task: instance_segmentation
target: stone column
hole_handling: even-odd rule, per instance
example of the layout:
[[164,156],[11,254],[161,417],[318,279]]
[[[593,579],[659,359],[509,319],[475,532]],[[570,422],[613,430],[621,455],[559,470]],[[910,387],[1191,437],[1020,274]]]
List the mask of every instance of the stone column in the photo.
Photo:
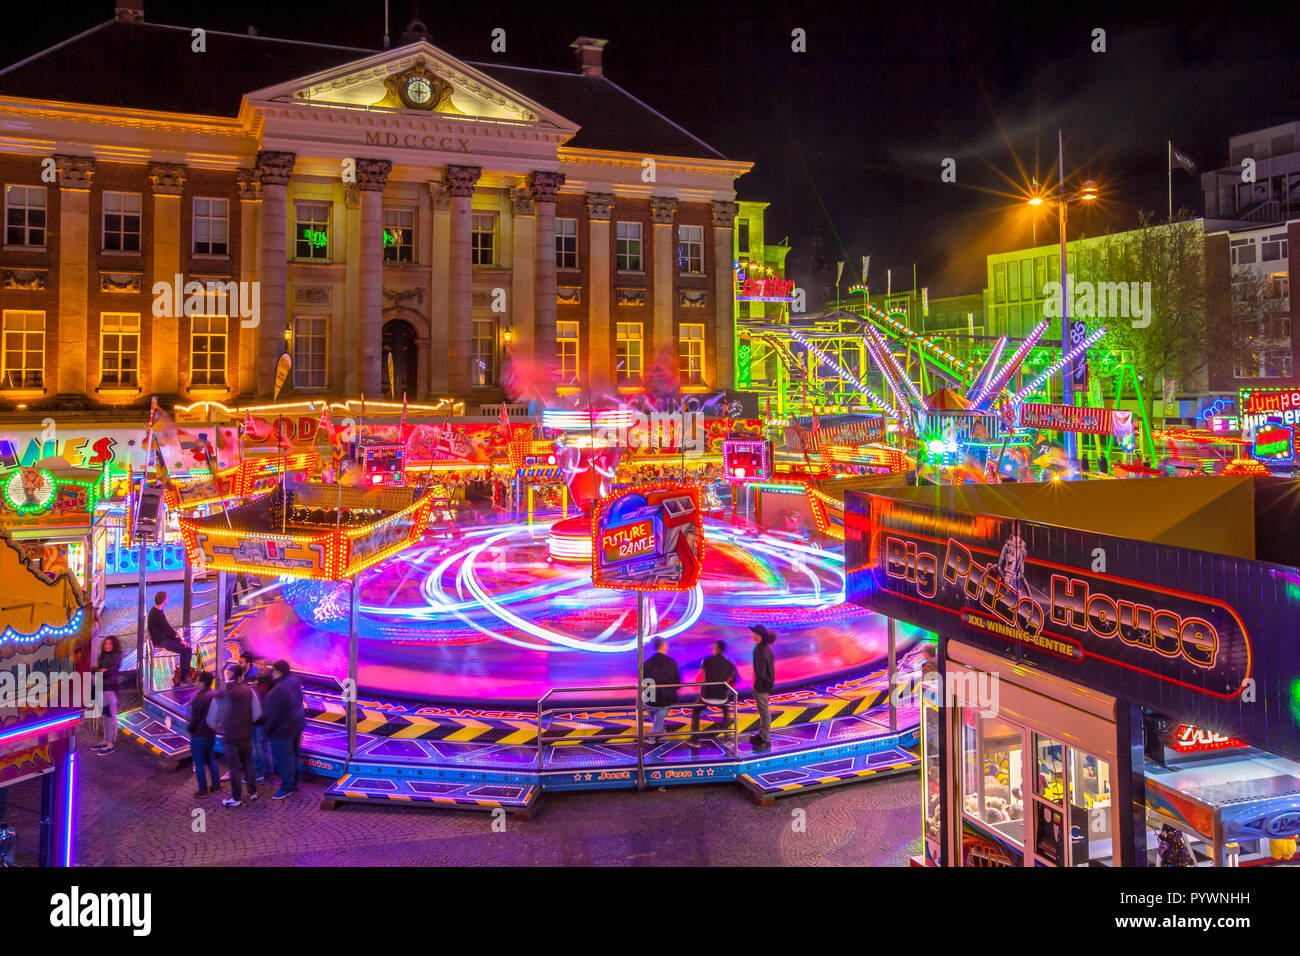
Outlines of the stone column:
[[472,337],[471,207],[474,188],[481,174],[480,167],[448,165],[447,170],[447,183],[450,196],[449,312],[448,335],[449,390],[458,398],[468,398],[471,386],[470,368]]
[[426,184],[430,192],[433,224],[431,241],[430,300],[428,315],[431,330],[430,363],[430,397],[436,399],[447,396],[449,391],[449,343],[450,193],[446,182],[430,181]]
[[536,208],[536,219],[534,249],[535,275],[534,342],[532,357],[547,368],[557,362],[556,339],[555,206],[558,199],[558,190],[565,180],[565,175],[556,172],[536,171],[530,176],[530,189]]
[[[588,252],[589,272],[588,339],[586,348],[588,381],[606,380],[617,384],[618,377],[610,362],[611,337],[610,318],[611,286],[610,241],[610,220],[615,197],[608,193],[589,193],[587,197],[589,228],[589,248]],[[649,364],[643,355],[643,367]]]
[[[174,276],[181,273],[181,201],[187,179],[187,171],[184,165],[150,163],[148,170],[154,198],[153,226],[153,281],[174,282]],[[188,326],[188,320],[181,316],[158,319],[142,317],[142,321],[149,321],[151,328],[150,368],[151,376],[150,390],[153,394],[174,395],[180,392],[179,370],[182,321]]]
[[513,332],[513,341],[508,347],[512,355],[532,355],[535,344],[535,262],[533,254],[536,228],[536,208],[528,188],[518,188],[512,191],[513,243],[512,298],[509,311]]
[[382,380],[381,364],[382,342],[382,280],[383,258],[382,193],[393,165],[389,160],[358,159],[356,167],[357,182],[361,196],[359,265],[360,311],[360,387],[367,394],[379,394]]
[[275,365],[285,346],[286,315],[287,229],[287,189],[296,159],[295,154],[287,152],[258,151],[256,165],[262,188],[262,206],[259,227],[260,262],[258,271],[260,286],[260,317],[255,385],[248,390],[263,396],[271,396],[274,389]]
[[669,197],[651,197],[651,212],[653,236],[653,333],[646,347],[650,354],[656,355],[669,343],[675,339],[674,316],[675,312],[675,279],[679,270],[673,233],[677,199]]
[[[258,254],[259,217],[261,210],[261,183],[256,168],[237,169],[236,178],[239,197],[240,221],[239,274],[236,280],[249,284],[244,288],[251,288],[251,283],[257,280],[259,263]],[[238,336],[239,350],[237,355],[228,355],[228,365],[232,375],[228,384],[234,397],[255,394],[255,368],[257,336],[261,318],[259,301],[259,313],[247,319],[239,319],[240,329]]]
[[[333,203],[334,247],[332,258],[336,261],[343,259],[343,287],[331,290],[331,309],[328,338],[329,371],[328,378],[332,391],[348,396],[364,394],[363,381],[367,368],[362,359],[363,340],[361,330],[363,298],[361,284],[362,256],[361,227],[361,191],[357,182],[343,184],[343,204]],[[342,302],[333,302],[334,294],[342,292]],[[376,396],[377,388],[369,393]]]
[[734,388],[734,294],[732,260],[733,249],[732,233],[739,204],[731,201],[712,201],[714,247],[713,264],[714,276],[713,289],[715,325],[715,359],[711,373],[706,356],[706,380],[714,388],[728,390]]
[[55,155],[60,195],[60,209],[58,245],[58,313],[51,328],[51,316],[47,315],[47,358],[52,330],[57,337],[57,367],[45,377],[45,387],[63,395],[84,396],[99,383],[90,383],[93,373],[88,370],[87,356],[90,231],[89,215],[90,193],[95,167],[94,157]]

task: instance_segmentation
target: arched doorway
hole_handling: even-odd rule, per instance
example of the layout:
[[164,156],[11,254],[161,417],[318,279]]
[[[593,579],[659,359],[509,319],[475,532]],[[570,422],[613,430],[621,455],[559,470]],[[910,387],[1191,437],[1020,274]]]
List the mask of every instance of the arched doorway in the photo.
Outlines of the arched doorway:
[[[410,323],[401,319],[393,319],[384,324],[382,334],[381,374],[384,396],[392,395],[399,401],[404,393],[412,397],[418,396],[418,382],[419,354],[416,331]],[[394,384],[390,389],[388,365],[388,357],[392,354]]]

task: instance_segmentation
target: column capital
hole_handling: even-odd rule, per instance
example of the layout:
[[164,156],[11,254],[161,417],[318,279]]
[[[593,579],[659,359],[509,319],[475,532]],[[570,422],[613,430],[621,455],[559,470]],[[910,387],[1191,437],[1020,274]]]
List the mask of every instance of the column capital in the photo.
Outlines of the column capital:
[[439,180],[429,180],[426,184],[430,195],[434,211],[446,211],[450,209],[450,195],[447,183]]
[[481,167],[448,165],[446,169],[446,176],[447,184],[451,197],[467,198],[473,196],[474,188],[481,175]]
[[392,169],[392,162],[388,160],[357,158],[356,163],[356,178],[357,184],[362,191],[382,191],[386,185],[386,181]]
[[296,154],[289,152],[280,152],[263,150],[258,152],[255,163],[262,186],[273,185],[287,186],[293,171],[296,159]]
[[589,219],[599,221],[610,221],[611,215],[616,197],[610,193],[588,193],[586,197]]
[[714,228],[733,228],[734,220],[738,212],[738,203],[731,201],[715,201],[711,202],[713,223]]
[[89,189],[92,183],[95,167],[95,157],[84,156],[62,155],[55,154],[55,160],[59,187],[71,189]]
[[528,188],[520,187],[511,190],[512,210],[515,216],[535,216],[535,204]]
[[529,176],[529,186],[534,203],[556,203],[558,199],[558,191],[565,181],[565,175],[557,172],[535,171]]
[[678,199],[671,197],[660,197],[652,196],[650,199],[652,222],[656,224],[672,224],[678,204]]
[[240,201],[256,201],[261,199],[261,182],[256,167],[249,167],[236,170],[236,181]]
[[182,164],[149,163],[148,174],[154,195],[181,196],[187,181],[187,167]]

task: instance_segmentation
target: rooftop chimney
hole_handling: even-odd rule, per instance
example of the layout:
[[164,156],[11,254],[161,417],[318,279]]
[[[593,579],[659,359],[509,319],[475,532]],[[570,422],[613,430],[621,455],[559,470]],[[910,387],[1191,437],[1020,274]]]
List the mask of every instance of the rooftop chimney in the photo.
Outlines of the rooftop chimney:
[[144,22],[143,0],[118,0],[115,7],[115,20]]
[[602,52],[609,40],[587,37],[579,37],[570,45],[575,51],[582,74],[588,77],[599,77],[603,75],[602,62]]

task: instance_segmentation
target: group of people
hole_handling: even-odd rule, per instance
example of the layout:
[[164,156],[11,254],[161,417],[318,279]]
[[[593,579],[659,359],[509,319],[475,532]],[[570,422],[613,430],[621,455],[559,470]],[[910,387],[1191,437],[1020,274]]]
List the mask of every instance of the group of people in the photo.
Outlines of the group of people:
[[[692,704],[691,736],[686,745],[694,749],[701,747],[698,737],[701,711],[709,707],[721,708],[723,721],[720,730],[730,729],[732,718],[728,685],[734,690],[738,680],[737,666],[726,656],[726,642],[719,640],[714,642],[712,654],[703,660],[696,681],[700,686],[699,695]],[[651,714],[651,731],[648,740],[656,744],[664,739],[666,718],[670,709],[678,704],[678,689],[683,684],[677,662],[667,654],[669,643],[666,637],[656,637],[653,642],[654,654],[646,659],[643,672],[647,683],[645,702]],[[772,646],[778,635],[763,625],[750,626],[753,643],[753,696],[759,715],[758,731],[748,739],[756,750],[770,749],[770,714],[769,697],[775,685],[775,661]]]
[[229,768],[230,795],[221,801],[225,807],[240,807],[243,803],[243,784],[247,786],[249,802],[258,801],[258,782],[274,771],[281,783],[271,799],[280,800],[296,792],[298,767],[305,719],[302,685],[286,660],[277,660],[269,668],[259,667],[247,651],[239,659],[228,666],[225,682],[218,689],[215,675],[206,671],[198,675],[199,691],[191,701],[188,730],[198,787],[194,796],[202,797],[221,792],[220,770],[215,755],[216,738],[220,737]]

